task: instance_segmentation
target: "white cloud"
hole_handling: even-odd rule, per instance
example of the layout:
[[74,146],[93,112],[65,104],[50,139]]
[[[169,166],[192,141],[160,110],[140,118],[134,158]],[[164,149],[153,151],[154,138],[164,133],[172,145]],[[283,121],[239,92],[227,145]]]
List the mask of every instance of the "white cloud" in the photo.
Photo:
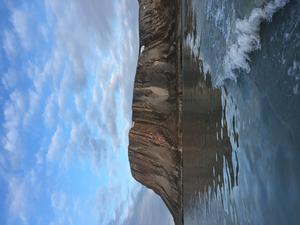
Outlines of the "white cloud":
[[88,125],[84,122],[78,122],[80,121],[75,122],[73,121],[71,128],[70,134],[69,136],[67,145],[66,150],[64,153],[62,165],[65,169],[68,166],[70,161],[74,155],[80,155],[79,159],[81,159],[84,161],[88,156],[92,163],[98,162],[103,149],[100,149],[102,145],[100,141],[94,138],[91,134],[91,132],[87,126]]
[[3,43],[3,47],[7,56],[9,59],[13,59],[16,55],[17,52],[16,47],[16,38],[14,33],[8,30],[7,30],[5,31],[4,32]]
[[17,129],[13,128],[9,130],[8,130],[6,134],[6,138],[4,140],[4,148],[9,151],[13,153],[15,152],[17,147],[20,145],[19,142],[19,134]]
[[135,194],[132,198],[130,204],[125,204],[115,211],[115,217],[109,221],[109,225],[119,224],[122,225],[141,225],[139,224],[148,225],[153,225],[151,224],[160,225],[175,225],[171,214],[163,202],[160,197],[151,190],[144,187],[139,187],[139,189],[135,190]]
[[31,40],[29,35],[28,24],[28,18],[27,14],[23,11],[19,9],[14,9],[11,16],[11,23],[13,24],[15,32],[17,33],[23,47],[27,50],[30,48],[31,44]]
[[54,190],[50,196],[51,207],[54,214],[54,217],[51,218],[50,225],[61,225],[84,224],[95,224],[93,219],[89,218],[93,215],[92,210],[93,206],[92,205],[95,201],[93,198],[92,201],[87,197],[79,198],[67,192],[59,190]]
[[46,105],[43,113],[44,123],[46,127],[51,128],[55,123],[55,117],[57,106],[57,100],[55,95],[53,94],[51,95],[50,95],[46,103]]
[[[83,154],[89,156],[99,164],[104,164],[109,160],[108,164],[116,164],[120,161],[112,160],[117,153],[116,150],[127,151],[127,134],[130,123],[132,90],[138,52],[137,9],[137,2],[122,0],[117,2],[110,0],[97,1],[93,0],[88,4],[79,0],[72,1],[66,0],[63,4],[58,0],[46,0],[46,5],[48,9],[49,17],[54,16],[54,32],[56,41],[55,50],[66,57],[67,65],[62,65],[61,70],[62,74],[61,79],[55,79],[59,84],[53,89],[56,93],[58,108],[57,112],[64,121],[71,127],[70,135],[64,158],[67,163],[71,158],[73,154]],[[103,210],[106,223],[114,212],[114,207],[126,211],[127,204],[122,205],[130,194],[129,182],[130,172],[127,167],[127,171],[115,171],[108,176],[129,177],[117,181],[113,184],[107,184],[105,191],[99,193],[99,198],[105,201],[111,210],[108,210],[105,203],[97,207],[99,211]],[[75,111],[73,115],[68,114],[71,110]],[[117,189],[118,195],[114,195]],[[126,128],[122,127],[125,123]],[[137,12],[131,14],[131,11]]]
[[55,220],[50,223],[50,225],[71,225],[75,224],[73,223],[71,218],[67,216],[61,216],[55,219]]
[[44,162],[44,157],[45,155],[43,151],[39,151],[35,154],[36,164],[37,165],[42,165]]
[[55,132],[52,137],[51,140],[48,150],[47,155],[47,160],[49,161],[53,161],[57,156],[59,152],[62,147],[62,137],[63,133],[61,128],[59,127],[57,127]]
[[1,221],[6,221],[5,224],[13,224],[28,225],[33,224],[32,221],[36,222],[42,217],[36,212],[39,212],[39,208],[36,205],[37,201],[42,200],[39,198],[44,197],[45,190],[41,183],[41,178],[38,172],[34,169],[29,169],[22,172],[18,172],[18,174],[14,174],[10,172],[7,173],[3,171],[0,172],[1,180],[4,180],[4,188],[8,192],[4,192],[5,196],[2,200],[5,205],[5,218],[1,218]]
[[21,93],[22,92],[17,91],[14,91],[10,96],[11,103],[14,105],[15,109],[19,111],[19,112],[23,112],[24,111],[25,103],[24,98]]
[[63,72],[62,77],[58,85],[57,91],[56,89],[57,94],[58,110],[63,117],[66,116],[67,110],[67,99],[71,94],[72,89],[70,87],[70,81],[72,78],[72,74],[69,67],[68,65],[67,68],[65,68]]
[[74,94],[74,98],[76,99],[74,99],[77,112],[80,114],[85,112],[86,108],[86,100],[85,100],[83,95],[81,94],[83,93],[77,92],[75,93]]
[[16,72],[12,69],[9,69],[3,76],[1,82],[2,80],[2,83],[6,90],[9,90],[15,87],[17,80],[17,76]]
[[27,111],[24,117],[24,125],[28,125],[30,122],[30,121],[36,112],[37,108],[38,108],[41,95],[35,91],[36,90],[30,89],[28,95],[29,103],[28,107],[29,106]]
[[45,39],[43,40],[49,41],[49,32],[47,28],[42,24],[39,24],[38,29],[39,34]]
[[[6,131],[4,141],[7,150],[14,151],[22,146],[22,133],[21,124],[24,124],[24,118],[32,118],[36,113],[39,105],[42,101],[43,86],[45,83],[45,95],[49,90],[53,94],[48,97],[43,114],[44,122],[47,128],[57,128],[49,139],[41,141],[46,148],[35,154],[37,167],[41,168],[45,160],[52,162],[64,154],[64,143],[69,141],[68,150],[89,156],[99,164],[113,163],[117,165],[120,161],[113,161],[116,152],[111,150],[121,143],[126,143],[128,129],[120,135],[119,128],[130,119],[131,95],[136,63],[138,41],[137,36],[137,30],[132,31],[129,24],[133,24],[137,27],[136,19],[138,15],[131,15],[131,10],[137,11],[137,3],[131,1],[93,0],[88,4],[80,0],[68,0],[64,1],[56,0],[45,0],[50,14],[56,17],[55,24],[52,24],[55,42],[48,62],[41,66],[35,65],[34,59],[26,72],[28,77],[32,81],[33,87],[24,98],[19,91],[12,94],[6,106],[4,125]],[[107,205],[111,205],[110,201],[112,198],[117,208],[121,211],[126,211],[127,204],[125,200],[131,194],[128,185],[130,173],[129,169],[120,171],[109,168],[111,177],[124,177],[116,180],[114,184],[107,184],[107,191],[98,194],[103,198],[108,196]],[[21,10],[13,10],[11,20],[15,30],[9,34],[10,41],[6,43],[6,54],[14,55],[16,39],[20,38],[21,46],[28,50],[31,46],[29,16]],[[25,221],[27,213],[25,209],[31,189],[19,183],[19,187],[15,184],[11,190],[10,198],[12,202],[11,211],[19,211],[18,217]],[[68,204],[73,204],[64,193],[56,192],[50,198],[51,206],[58,211],[66,209]],[[70,211],[64,211],[66,216],[58,216],[52,224],[71,224]],[[64,139],[65,126],[71,129],[69,140]],[[13,86],[9,79],[3,80],[9,88]],[[121,149],[123,153],[128,150],[125,144]],[[97,209],[108,207],[99,204]],[[57,122],[62,123],[66,126],[56,124]],[[134,4],[134,9],[130,8],[131,4]],[[128,19],[127,15],[133,16]],[[124,199],[120,202],[119,197]]]
[[27,192],[25,183],[15,178],[11,178],[8,182],[8,190],[7,203],[9,207],[9,211],[15,220],[16,219],[20,220],[23,225],[27,225],[28,224],[28,220],[27,215],[29,207],[27,204]]
[[53,194],[52,192],[51,199],[51,205],[53,209],[53,210],[57,211],[61,211],[65,209],[66,208],[67,198],[66,194],[62,192],[54,192]]
[[3,138],[2,139],[2,143],[5,149],[11,152],[16,152],[20,146],[20,138],[19,134],[20,124],[22,120],[21,116],[24,112],[25,102],[23,97],[21,93],[17,91],[14,91],[14,92],[10,94],[10,98],[9,101],[7,101],[5,105],[3,115],[4,113],[4,121],[3,126],[6,132]]
[[44,83],[46,79],[45,75],[41,69],[40,69],[38,65],[35,64],[29,60],[29,61],[26,66],[26,71],[25,71],[28,78],[32,83],[33,84],[33,88],[38,92],[41,92]]

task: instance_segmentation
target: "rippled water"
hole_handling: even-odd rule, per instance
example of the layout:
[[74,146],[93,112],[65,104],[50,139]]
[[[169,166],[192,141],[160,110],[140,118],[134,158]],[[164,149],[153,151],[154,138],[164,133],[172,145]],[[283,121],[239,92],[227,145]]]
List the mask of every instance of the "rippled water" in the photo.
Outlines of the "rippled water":
[[204,224],[210,225],[219,224],[263,225],[274,224],[300,224],[300,53],[300,1],[276,0],[272,1],[250,0],[184,0],[183,27],[184,44],[183,70],[184,82],[184,127],[183,132],[185,225]]

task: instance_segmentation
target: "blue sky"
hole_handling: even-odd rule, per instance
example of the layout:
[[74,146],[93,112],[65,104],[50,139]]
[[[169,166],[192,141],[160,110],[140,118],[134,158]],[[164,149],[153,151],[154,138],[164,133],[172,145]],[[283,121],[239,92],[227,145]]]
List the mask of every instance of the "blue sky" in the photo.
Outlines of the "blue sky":
[[128,133],[131,126],[131,105],[133,82],[137,63],[138,45],[138,5],[136,0],[92,0],[88,1],[76,0],[43,0],[20,1],[0,0],[0,72],[1,76],[0,89],[1,128],[0,171],[0,225],[23,225],[114,224],[153,224],[154,217],[163,224],[172,223],[171,218],[159,197],[136,182],[131,176],[127,155]]

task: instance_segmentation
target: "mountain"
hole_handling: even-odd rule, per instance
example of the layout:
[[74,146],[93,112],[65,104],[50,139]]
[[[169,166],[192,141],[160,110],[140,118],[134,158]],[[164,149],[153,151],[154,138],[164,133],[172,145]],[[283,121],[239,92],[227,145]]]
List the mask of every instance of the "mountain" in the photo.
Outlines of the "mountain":
[[135,179],[158,194],[163,200],[173,216],[176,225],[183,225],[182,188],[182,139],[181,135],[182,119],[182,112],[181,108],[182,104],[182,84],[180,74],[180,51],[179,24],[180,12],[179,1],[169,0],[139,0],[140,7],[139,14],[140,46],[140,53],[134,85],[133,102],[132,106],[133,116],[132,115],[133,125],[129,134],[129,158],[132,174]]

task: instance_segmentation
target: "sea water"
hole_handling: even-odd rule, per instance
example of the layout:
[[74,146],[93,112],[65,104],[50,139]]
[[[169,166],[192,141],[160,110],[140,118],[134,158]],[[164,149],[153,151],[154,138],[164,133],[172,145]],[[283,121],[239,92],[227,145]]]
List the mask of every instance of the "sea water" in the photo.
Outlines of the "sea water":
[[182,28],[183,44],[183,61],[182,68],[184,83],[183,120],[183,135],[184,215],[185,224],[222,225],[238,224],[245,225],[293,225],[300,224],[300,0],[183,0]]

